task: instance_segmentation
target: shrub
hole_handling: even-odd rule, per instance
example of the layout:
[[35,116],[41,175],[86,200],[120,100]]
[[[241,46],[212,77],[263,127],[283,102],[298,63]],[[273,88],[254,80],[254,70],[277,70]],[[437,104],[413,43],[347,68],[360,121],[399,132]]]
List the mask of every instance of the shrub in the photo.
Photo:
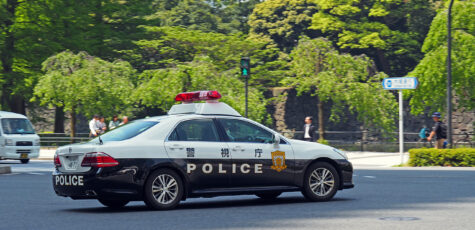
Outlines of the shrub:
[[410,156],[409,163],[410,166],[444,166],[475,167],[475,148],[444,149],[420,148],[422,149],[410,149],[409,152]]
[[321,138],[316,141],[321,144],[329,145],[329,144],[328,140],[326,140],[322,138]]

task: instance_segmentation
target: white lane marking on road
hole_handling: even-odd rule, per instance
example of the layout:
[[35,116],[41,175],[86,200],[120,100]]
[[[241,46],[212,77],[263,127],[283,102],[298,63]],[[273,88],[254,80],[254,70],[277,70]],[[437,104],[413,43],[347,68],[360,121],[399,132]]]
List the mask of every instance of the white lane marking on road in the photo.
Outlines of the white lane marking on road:
[[374,176],[362,176],[366,178],[370,178],[373,179],[377,177]]
[[26,174],[35,175],[46,175],[44,173],[40,173],[30,172]]

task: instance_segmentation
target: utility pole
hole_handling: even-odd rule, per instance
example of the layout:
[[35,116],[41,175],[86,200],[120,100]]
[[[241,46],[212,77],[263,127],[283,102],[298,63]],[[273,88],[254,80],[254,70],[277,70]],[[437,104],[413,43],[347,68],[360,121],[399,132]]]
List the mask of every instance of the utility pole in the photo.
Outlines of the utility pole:
[[242,57],[240,62],[241,72],[241,76],[245,78],[245,116],[247,119],[248,115],[248,80],[250,76],[250,58],[248,57]]
[[452,18],[451,14],[452,12],[452,8],[454,0],[451,0],[449,4],[448,12],[447,29],[447,46],[448,50],[447,59],[447,139],[449,147],[451,149],[453,145],[452,132],[452,81],[451,58],[451,39],[451,24]]

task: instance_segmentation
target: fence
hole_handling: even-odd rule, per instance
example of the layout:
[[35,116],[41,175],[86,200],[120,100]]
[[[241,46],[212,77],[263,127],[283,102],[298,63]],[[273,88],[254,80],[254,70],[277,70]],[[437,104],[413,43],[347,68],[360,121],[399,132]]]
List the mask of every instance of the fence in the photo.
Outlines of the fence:
[[77,143],[84,142],[90,140],[89,133],[77,133],[75,137],[71,137],[70,134],[66,133],[39,133],[40,139],[40,145],[44,147],[56,147],[73,143]]
[[[399,147],[398,132],[393,132],[389,133],[389,137],[384,137],[379,133],[367,131],[325,131],[325,138],[331,146],[349,151],[363,151],[386,152],[399,152]],[[404,150],[407,151],[412,148],[433,147],[433,141],[429,142],[426,140],[421,140],[419,133],[411,132],[404,132]],[[457,134],[453,134],[454,142],[455,147],[475,147],[475,133],[455,133]],[[295,139],[302,139],[303,135],[303,131],[286,131],[281,132],[284,136]],[[316,137],[318,138],[318,132],[316,132]]]
[[[366,131],[325,131],[325,138],[331,146],[349,151],[365,151],[388,152],[396,152],[399,150],[398,133],[396,132],[390,133],[390,137],[382,137],[382,135],[378,133]],[[77,133],[75,137],[71,138],[69,133],[40,133],[41,146],[46,147],[56,147],[73,143],[78,143],[90,140],[89,133]],[[404,132],[404,145],[405,151],[412,148],[428,147],[432,147],[433,144],[423,140],[420,140],[419,133],[409,132]],[[475,147],[475,137],[474,133],[463,133],[459,134],[453,134],[455,147]],[[282,134],[289,138],[298,139],[302,139],[303,135],[303,131],[283,131]],[[318,138],[318,133],[315,134]]]

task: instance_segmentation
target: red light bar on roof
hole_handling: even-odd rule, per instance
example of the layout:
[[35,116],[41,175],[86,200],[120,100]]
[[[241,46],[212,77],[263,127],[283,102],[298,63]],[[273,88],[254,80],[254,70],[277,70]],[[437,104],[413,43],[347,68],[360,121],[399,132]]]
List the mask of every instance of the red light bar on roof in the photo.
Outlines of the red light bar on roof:
[[221,98],[221,96],[219,92],[217,91],[197,91],[193,92],[186,92],[178,94],[175,98],[175,101],[180,101],[185,103],[189,102],[207,100],[217,100]]

